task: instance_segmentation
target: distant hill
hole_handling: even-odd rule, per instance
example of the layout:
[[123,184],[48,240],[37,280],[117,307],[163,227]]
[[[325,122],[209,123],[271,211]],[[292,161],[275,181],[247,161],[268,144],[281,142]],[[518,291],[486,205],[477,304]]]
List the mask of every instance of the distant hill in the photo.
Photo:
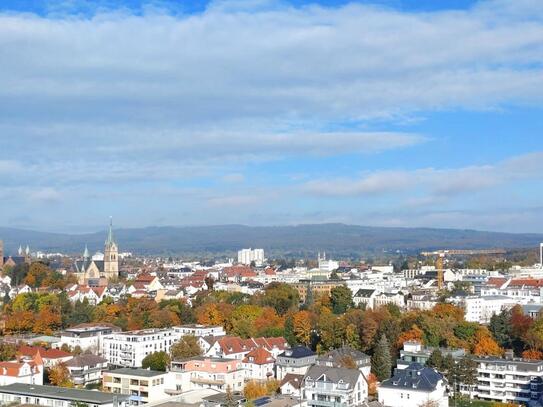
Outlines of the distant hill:
[[[507,248],[505,249],[536,247],[543,241],[543,234],[518,234],[450,229],[373,227],[339,224],[313,224],[313,225],[253,227],[240,225],[170,227],[153,227],[115,230],[115,237],[122,251],[129,251],[140,254],[173,255],[231,255],[241,248],[252,247],[264,248],[269,256],[315,256],[318,251],[326,251],[329,255],[339,257],[353,257],[365,254],[399,251],[411,253],[442,248]],[[0,239],[4,240],[6,253],[14,253],[19,246],[29,244],[33,250],[58,251],[69,253],[80,253],[87,243],[91,251],[102,250],[107,231],[81,235],[59,234],[7,228],[0,228]]]

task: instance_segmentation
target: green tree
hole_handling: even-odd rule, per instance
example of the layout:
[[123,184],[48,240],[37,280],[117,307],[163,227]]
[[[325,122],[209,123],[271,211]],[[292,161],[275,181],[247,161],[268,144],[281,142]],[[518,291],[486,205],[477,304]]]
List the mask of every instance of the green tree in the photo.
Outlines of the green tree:
[[427,362],[427,366],[434,368],[437,370],[441,371],[443,367],[443,357],[441,351],[437,348],[435,349],[434,349],[429,358]]
[[5,361],[9,361],[15,359],[17,351],[16,347],[13,345],[6,343],[1,342],[3,343],[0,343],[0,361],[4,362]]
[[300,300],[299,294],[297,290],[288,284],[275,282],[268,285],[265,289],[264,294],[261,300],[262,305],[274,308],[278,315],[285,315],[289,310],[298,308]]
[[198,342],[198,338],[193,335],[185,335],[177,342],[172,345],[170,351],[171,357],[172,359],[193,357],[194,356],[200,356],[203,352]]
[[391,377],[392,364],[391,361],[390,345],[385,335],[382,335],[376,345],[374,351],[371,361],[372,373],[374,373],[378,380],[381,381],[385,380]]
[[352,291],[347,287],[342,285],[333,288],[330,292],[330,296],[332,307],[332,311],[336,314],[344,314],[347,310],[353,306]]
[[336,270],[335,270],[330,274],[330,278],[328,279],[336,281],[341,280],[341,279]]
[[163,351],[158,351],[160,352],[155,352],[148,355],[142,360],[142,368],[147,369],[158,371],[166,371],[170,363],[170,359],[169,354]]
[[512,331],[510,322],[511,318],[511,310],[505,310],[500,313],[492,315],[489,325],[489,329],[497,343],[504,348],[510,348],[512,345]]
[[298,343],[296,337],[294,330],[293,321],[292,315],[288,315],[285,320],[284,327],[284,336],[285,340],[289,343],[290,346],[294,346]]

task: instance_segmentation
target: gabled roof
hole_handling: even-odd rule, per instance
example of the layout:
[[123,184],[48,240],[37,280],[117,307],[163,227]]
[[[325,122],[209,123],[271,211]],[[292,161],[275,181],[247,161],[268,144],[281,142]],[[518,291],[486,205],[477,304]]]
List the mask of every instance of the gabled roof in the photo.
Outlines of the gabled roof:
[[418,363],[413,363],[404,369],[397,369],[393,377],[381,383],[380,387],[400,389],[418,390],[419,391],[431,392],[435,390],[440,381],[445,380],[442,375],[432,368],[426,367]]
[[366,362],[369,363],[370,361],[370,357],[362,352],[347,346],[343,346],[343,347],[336,349],[330,351],[317,359],[317,364],[319,361],[324,362],[332,362],[334,366],[338,366],[339,367],[343,358],[352,358],[354,362],[358,364]]
[[336,367],[330,367],[314,365],[309,368],[303,380],[311,380],[315,381],[322,380],[338,384],[341,380],[341,382],[349,385],[349,389],[353,390],[356,384],[362,375],[359,369],[351,369]]
[[243,360],[244,363],[253,363],[259,365],[269,364],[275,361],[270,352],[263,348],[264,347],[260,347],[253,350],[247,354]]
[[91,354],[83,354],[76,356],[67,362],[66,361],[66,366],[71,367],[76,367],[95,366],[98,364],[106,363],[107,359],[103,358],[103,357]]
[[355,297],[359,297],[368,298],[372,296],[376,291],[375,289],[360,289],[356,292]]
[[23,345],[18,348],[18,353],[24,356],[33,357],[39,352],[43,359],[59,359],[73,356],[69,353],[58,349],[46,349],[42,347]]
[[289,383],[296,389],[300,389],[302,385],[304,376],[302,375],[293,374],[287,373],[289,374],[286,374],[282,381],[281,380],[280,387],[281,387],[286,384]]

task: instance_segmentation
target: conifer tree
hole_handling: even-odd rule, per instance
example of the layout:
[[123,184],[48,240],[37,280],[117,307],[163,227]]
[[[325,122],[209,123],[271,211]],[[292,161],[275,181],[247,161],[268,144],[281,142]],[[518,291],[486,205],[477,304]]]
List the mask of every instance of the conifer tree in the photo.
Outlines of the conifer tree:
[[383,334],[375,346],[374,353],[371,359],[372,371],[380,382],[391,377],[392,364],[391,361],[390,346],[388,341],[385,335]]

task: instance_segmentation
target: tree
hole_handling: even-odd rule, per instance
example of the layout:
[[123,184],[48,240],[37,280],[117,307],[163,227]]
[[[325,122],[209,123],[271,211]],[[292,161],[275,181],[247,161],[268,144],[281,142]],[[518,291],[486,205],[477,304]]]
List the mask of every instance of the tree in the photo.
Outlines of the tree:
[[392,364],[391,361],[390,346],[388,341],[385,335],[382,335],[376,345],[374,351],[374,353],[371,359],[372,373],[374,373],[378,380],[381,381],[385,380],[391,377]]
[[311,313],[307,311],[300,311],[292,315],[293,330],[297,341],[307,346],[311,343],[312,323],[311,321],[312,319]]
[[170,350],[171,358],[174,359],[180,358],[179,359],[202,355],[203,352],[198,342],[198,338],[193,335],[185,335],[177,342],[172,345]]
[[522,353],[522,357],[523,359],[534,360],[542,360],[543,358],[543,352],[536,350],[527,350]]
[[268,391],[266,385],[260,382],[253,380],[251,380],[246,383],[243,391],[245,397],[249,400],[253,400],[268,394]]
[[155,352],[148,355],[142,360],[142,369],[149,369],[157,371],[166,371],[170,363],[170,359],[169,354],[163,351],[158,351],[160,352]]
[[494,338],[501,347],[507,348],[511,347],[512,343],[512,330],[510,322],[511,316],[511,310],[505,310],[498,314],[493,314],[490,320],[489,329],[492,334]]
[[469,388],[471,399],[471,392],[473,388],[477,383],[477,362],[470,356],[464,356],[455,366],[457,383],[461,383]]
[[261,301],[263,306],[269,306],[275,309],[278,315],[283,316],[290,310],[298,307],[300,300],[298,291],[293,287],[287,284],[273,282],[266,287]]
[[232,391],[230,385],[228,385],[226,389],[225,400],[225,407],[237,407],[238,405],[238,403],[234,400]]
[[481,356],[501,356],[503,353],[503,349],[499,346],[486,329],[480,329],[475,336],[476,341],[472,351],[474,355]]
[[420,343],[424,343],[423,337],[424,333],[417,325],[413,325],[411,329],[408,331],[402,333],[399,337],[397,343],[398,348],[401,348],[405,342],[414,341],[416,341]]
[[74,387],[70,377],[70,373],[67,367],[64,363],[58,363],[51,367],[48,372],[48,378],[50,383],[55,386],[62,387],[67,387],[69,388]]
[[330,292],[330,298],[332,306],[332,311],[336,314],[342,314],[346,312],[348,308],[353,307],[352,292],[348,287],[342,285],[332,288]]
[[1,342],[0,345],[0,360],[1,362],[8,361],[15,359],[17,351],[16,347],[13,345],[7,343]]
[[337,281],[341,280],[341,279],[336,270],[334,270],[330,275],[330,280]]
[[285,340],[289,343],[290,346],[294,346],[298,343],[294,329],[293,317],[292,315],[288,315],[285,320],[284,327],[284,336]]
[[197,318],[198,323],[206,325],[224,325],[225,320],[223,315],[216,303],[209,303],[198,307],[196,312]]
[[437,349],[434,349],[429,358],[427,362],[427,366],[434,368],[439,371],[441,371],[443,367],[444,362],[443,360],[443,356],[439,348],[435,348]]

